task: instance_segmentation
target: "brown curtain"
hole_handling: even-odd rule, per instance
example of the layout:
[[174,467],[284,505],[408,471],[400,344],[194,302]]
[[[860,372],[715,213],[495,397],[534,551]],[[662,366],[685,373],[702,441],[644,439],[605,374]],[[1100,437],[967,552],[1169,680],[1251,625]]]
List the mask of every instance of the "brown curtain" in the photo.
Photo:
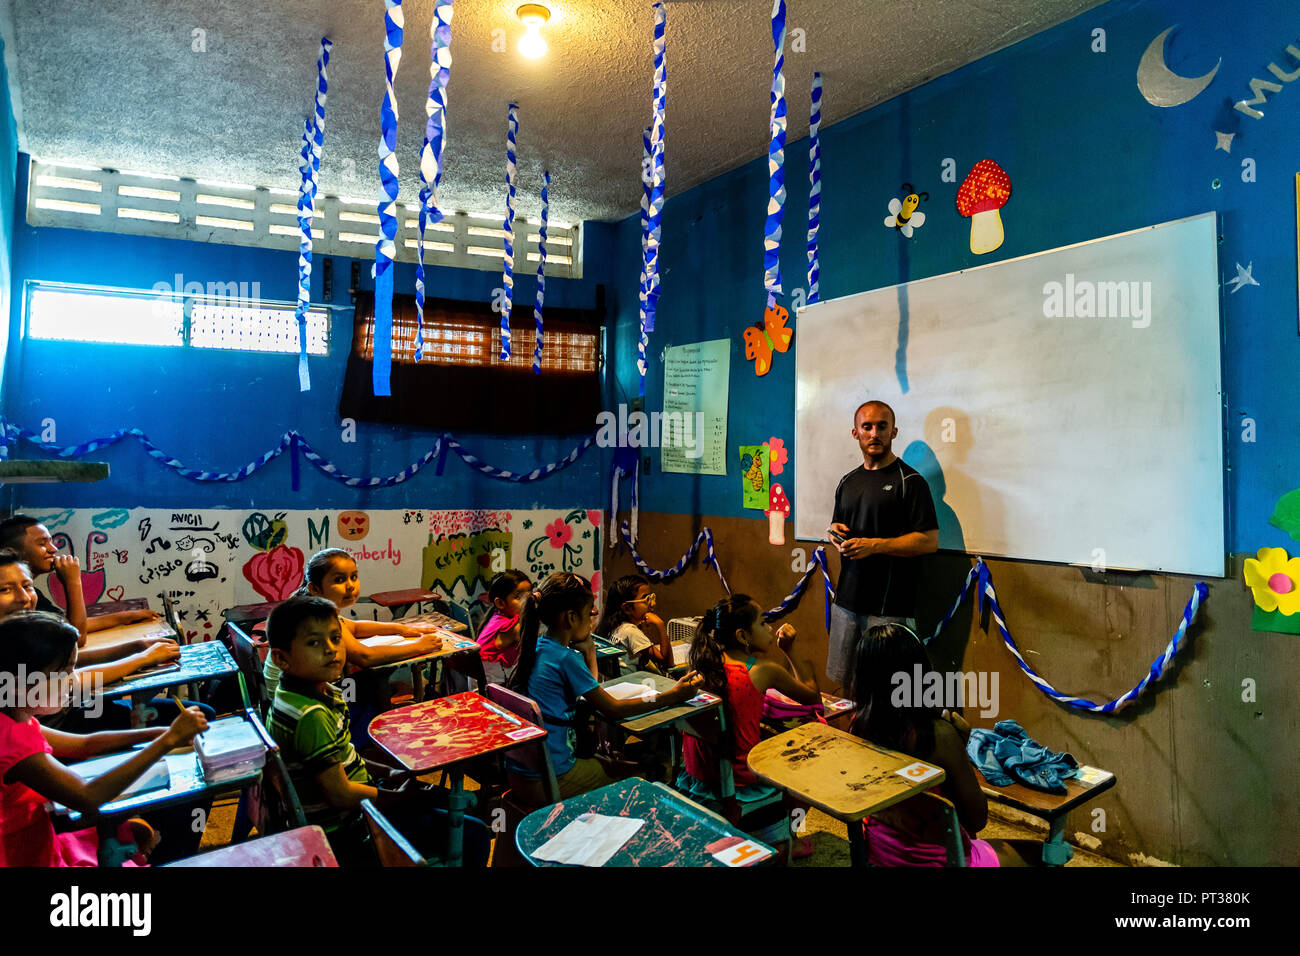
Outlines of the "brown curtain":
[[426,298],[423,361],[414,363],[416,313],[414,296],[393,297],[393,358],[390,397],[374,397],[372,387],[373,324],[374,301],[372,292],[357,292],[353,336],[339,407],[340,416],[366,421],[477,433],[585,434],[595,429],[600,405],[599,344],[604,311],[603,287],[598,287],[597,308],[590,310],[547,308],[545,316],[542,374],[532,372],[535,327],[531,305],[513,309],[511,316],[512,355],[509,362],[500,362],[499,316],[488,303]]

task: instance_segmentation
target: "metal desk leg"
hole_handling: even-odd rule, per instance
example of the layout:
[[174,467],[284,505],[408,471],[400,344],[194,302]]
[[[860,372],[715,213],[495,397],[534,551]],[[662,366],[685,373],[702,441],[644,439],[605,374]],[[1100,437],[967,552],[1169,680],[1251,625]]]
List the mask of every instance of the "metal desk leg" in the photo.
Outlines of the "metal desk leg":
[[850,865],[854,867],[867,867],[865,836],[863,831],[864,827],[864,820],[847,822],[848,839],[850,848]]
[[1050,821],[1049,837],[1044,843],[1042,853],[1042,860],[1046,866],[1064,866],[1073,856],[1073,848],[1064,839],[1064,829],[1066,821],[1066,815],[1061,815]]
[[463,863],[463,824],[464,814],[470,803],[470,799],[464,790],[464,774],[459,768],[451,772],[451,790],[448,800],[449,817],[448,822],[448,844],[447,867],[461,867]]

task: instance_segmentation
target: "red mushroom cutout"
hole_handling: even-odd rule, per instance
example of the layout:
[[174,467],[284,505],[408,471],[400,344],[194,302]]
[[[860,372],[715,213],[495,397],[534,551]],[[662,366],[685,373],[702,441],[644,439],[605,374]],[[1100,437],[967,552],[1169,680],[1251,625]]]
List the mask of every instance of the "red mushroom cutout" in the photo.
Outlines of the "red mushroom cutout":
[[1004,242],[1004,232],[999,210],[1009,200],[1011,193],[1011,182],[1006,172],[995,162],[989,159],[983,159],[976,164],[959,189],[956,199],[956,204],[959,214],[972,219],[970,245],[973,254],[983,254],[996,250]]
[[780,484],[772,484],[770,488],[769,503],[769,509],[766,513],[769,518],[769,543],[777,546],[785,544],[784,531],[784,523],[791,510],[789,501]]

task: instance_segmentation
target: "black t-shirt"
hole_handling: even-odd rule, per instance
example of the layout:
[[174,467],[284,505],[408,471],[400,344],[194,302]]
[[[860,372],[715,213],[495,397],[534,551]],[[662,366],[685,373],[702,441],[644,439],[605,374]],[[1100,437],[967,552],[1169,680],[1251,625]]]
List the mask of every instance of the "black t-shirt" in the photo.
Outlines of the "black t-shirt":
[[37,593],[38,596],[35,610],[54,613],[66,617],[66,612],[55,604],[42,592],[38,588]]
[[[844,523],[850,530],[848,537],[891,538],[914,532],[937,530],[938,524],[931,493],[923,477],[914,469],[897,459],[892,465],[878,471],[859,467],[843,477],[836,490],[832,522]],[[835,603],[853,613],[895,617],[914,617],[921,565],[917,558],[885,555],[873,555],[860,559],[842,558]]]

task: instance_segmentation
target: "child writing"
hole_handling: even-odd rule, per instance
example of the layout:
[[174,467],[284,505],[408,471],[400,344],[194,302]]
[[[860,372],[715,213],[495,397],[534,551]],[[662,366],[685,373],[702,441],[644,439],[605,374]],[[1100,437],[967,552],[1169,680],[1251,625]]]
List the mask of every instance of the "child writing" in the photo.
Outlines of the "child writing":
[[[405,660],[429,654],[440,649],[442,641],[429,624],[409,626],[397,622],[353,621],[340,617],[347,667],[361,669]],[[297,594],[325,597],[340,611],[354,605],[361,594],[356,561],[345,551],[336,547],[316,552],[308,562],[303,583]],[[280,678],[280,669],[271,655],[265,661],[263,670],[268,697],[273,697]],[[359,639],[388,634],[395,634],[412,639],[409,643],[370,648]]]
[[[704,680],[704,689],[723,698],[728,736],[723,745],[730,756],[737,799],[742,804],[772,795],[774,789],[760,783],[747,765],[748,752],[759,742],[763,702],[770,687],[803,704],[821,703],[812,662],[801,659],[797,665],[790,655],[797,633],[790,624],[782,624],[774,634],[758,604],[747,595],[735,594],[718,602],[704,617],[691,643],[690,664]],[[683,737],[683,768],[677,787],[706,799],[719,799],[719,756],[707,742],[693,735]],[[811,853],[811,845],[797,849],[796,856]],[[785,839],[784,824],[777,839]]]
[[492,609],[482,626],[477,639],[486,677],[489,682],[503,684],[518,661],[523,608],[532,589],[531,581],[521,571],[511,569],[498,573],[492,580],[486,594]]
[[625,648],[637,669],[660,673],[672,669],[673,651],[662,619],[652,613],[656,598],[647,579],[639,575],[628,575],[619,579],[611,586],[607,602],[597,628],[597,633],[611,642]]
[[[913,706],[907,694],[903,703],[895,703],[896,674],[921,674],[926,682],[932,669],[927,651],[915,633],[900,623],[873,626],[860,640],[849,678],[850,697],[857,702],[850,732],[878,745],[944,768],[947,779],[933,790],[954,804],[961,829],[961,840],[970,866],[1029,865],[1032,851],[1025,841],[971,839],[969,834],[978,832],[987,823],[987,802],[964,746],[971,730],[960,715],[933,707]],[[868,862],[878,866],[943,866],[947,858],[943,840],[945,823],[942,805],[916,797],[879,812],[865,821]]]
[[524,609],[520,659],[511,680],[511,688],[535,700],[541,711],[554,770],[562,797],[570,797],[614,782],[596,758],[578,759],[574,752],[576,741],[575,710],[578,700],[584,698],[607,718],[619,720],[686,701],[695,694],[700,677],[691,671],[668,691],[634,700],[620,700],[611,696],[592,675],[581,653],[572,646],[590,639],[594,604],[590,581],[577,574],[556,571],[530,595]]
[[[309,824],[322,826],[342,865],[374,865],[373,853],[364,845],[369,841],[360,807],[362,801],[369,798],[420,851],[431,856],[443,851],[447,830],[447,813],[434,807],[432,793],[409,785],[401,791],[378,790],[366,765],[353,744],[348,711],[342,691],[335,684],[342,674],[346,658],[346,644],[336,605],[323,597],[295,595],[275,608],[267,622],[267,638],[281,677],[268,718],[268,730],[282,749],[284,759]],[[465,816],[463,858],[468,865],[486,865],[491,837],[481,821]]]
[[[98,840],[95,828],[56,834],[46,805],[49,800],[89,815],[118,795],[171,749],[186,745],[207,727],[207,721],[196,707],[182,710],[170,727],[79,735],[43,727],[37,719],[60,711],[70,694],[79,633],[66,619],[45,612],[19,611],[0,621],[0,680],[21,690],[14,704],[0,707],[0,866],[49,866],[96,865]],[[126,749],[146,741],[148,745],[111,770],[88,782],[62,763]],[[144,821],[131,820],[118,833],[118,840],[135,842],[145,852],[157,837]]]

